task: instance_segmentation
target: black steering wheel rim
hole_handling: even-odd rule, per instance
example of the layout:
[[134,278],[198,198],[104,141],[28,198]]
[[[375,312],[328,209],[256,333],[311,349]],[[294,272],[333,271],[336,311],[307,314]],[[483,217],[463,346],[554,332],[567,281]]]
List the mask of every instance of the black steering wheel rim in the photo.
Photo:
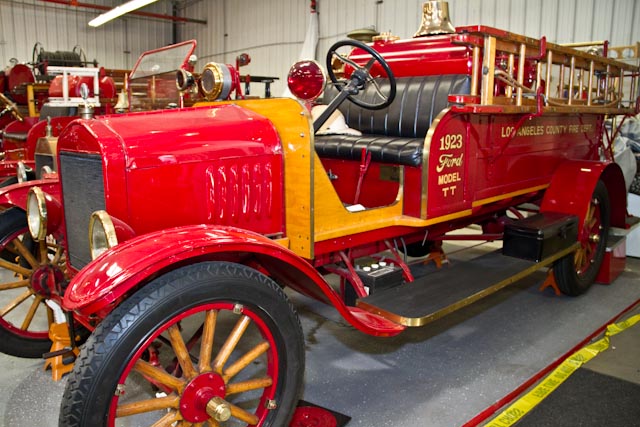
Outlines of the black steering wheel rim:
[[[372,77],[369,71],[376,62],[382,67],[386,74],[389,81],[389,93],[383,102],[376,104],[365,102],[350,95],[346,96],[349,101],[363,108],[375,110],[384,108],[390,105],[394,100],[396,93],[396,79],[391,69],[388,64],[384,59],[376,50],[364,43],[356,40],[340,40],[332,45],[327,52],[326,62],[327,72],[330,79],[338,91],[342,91],[344,87],[340,85],[332,67],[333,58],[341,56],[336,52],[340,47],[349,46],[361,49],[367,52],[372,57],[372,61],[370,61],[366,67],[358,66],[352,75],[352,80],[357,71],[366,74],[367,80],[373,81]],[[340,59],[343,63],[345,60]]]

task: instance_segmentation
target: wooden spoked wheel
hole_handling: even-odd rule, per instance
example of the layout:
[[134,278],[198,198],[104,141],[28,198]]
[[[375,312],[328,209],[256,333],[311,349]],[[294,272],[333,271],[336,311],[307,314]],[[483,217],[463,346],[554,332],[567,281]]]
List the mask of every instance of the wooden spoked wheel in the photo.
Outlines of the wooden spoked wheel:
[[150,426],[157,427],[280,426],[287,425],[300,391],[304,361],[303,341],[299,321],[278,285],[256,271],[241,265],[211,262],[181,268],[147,285],[120,306],[100,324],[84,346],[65,391],[59,425],[72,426]]
[[48,336],[49,325],[53,322],[52,310],[45,304],[51,293],[49,286],[64,279],[64,267],[63,248],[52,241],[33,242],[27,230],[25,213],[17,208],[12,208],[0,213],[0,352],[20,357],[39,358],[50,349],[51,343]]
[[[153,418],[160,416],[153,426],[170,426],[179,421],[179,425],[202,425],[217,426],[228,421],[227,425],[257,425],[265,416],[275,397],[274,385],[277,379],[278,356],[273,338],[261,320],[244,307],[228,303],[217,303],[196,308],[187,312],[165,324],[142,345],[131,359],[117,386],[118,395],[112,402],[109,416],[114,422],[121,418],[148,414]],[[154,397],[139,398],[129,395],[128,389],[138,390],[142,389],[157,390]],[[199,324],[196,333],[188,336],[184,335],[188,329],[186,323]],[[221,345],[213,347],[215,334]],[[254,402],[255,408],[251,409],[247,402]]]
[[610,208],[608,192],[604,183],[599,181],[594,190],[585,215],[582,227],[577,234],[580,246],[576,252],[561,259],[554,265],[554,275],[559,288],[564,294],[575,296],[584,293],[592,284],[595,280],[602,263],[606,248],[606,242],[610,225]]

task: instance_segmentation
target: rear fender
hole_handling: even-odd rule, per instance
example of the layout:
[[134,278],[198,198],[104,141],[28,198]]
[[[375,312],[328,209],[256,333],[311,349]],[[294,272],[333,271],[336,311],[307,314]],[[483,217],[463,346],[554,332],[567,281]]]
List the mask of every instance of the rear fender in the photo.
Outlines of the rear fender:
[[241,262],[265,272],[277,281],[286,285],[303,294],[335,306],[342,316],[355,327],[368,334],[380,336],[397,335],[404,327],[353,307],[347,307],[337,294],[310,263],[277,243],[261,235],[231,227],[204,225],[195,225],[174,228],[138,236],[109,250],[83,268],[72,280],[64,295],[63,308],[77,312],[84,317],[93,316],[104,317],[114,308],[120,300],[151,280],[181,266],[209,260],[223,260]]
[[625,228],[626,214],[626,192],[623,174],[618,164],[593,161],[567,161],[561,165],[555,173],[549,187],[545,193],[540,212],[550,211],[575,215],[579,218],[579,230],[583,230],[583,222],[586,215],[590,200],[598,180],[602,180],[607,188],[609,195],[611,210],[610,226]]
[[11,185],[6,187],[0,188],[0,206],[5,208],[18,207],[25,211],[26,211],[27,198],[29,190],[33,187],[40,187],[42,191],[48,194],[57,200],[61,200],[61,191],[60,184],[58,179],[46,179],[44,180],[35,180]]

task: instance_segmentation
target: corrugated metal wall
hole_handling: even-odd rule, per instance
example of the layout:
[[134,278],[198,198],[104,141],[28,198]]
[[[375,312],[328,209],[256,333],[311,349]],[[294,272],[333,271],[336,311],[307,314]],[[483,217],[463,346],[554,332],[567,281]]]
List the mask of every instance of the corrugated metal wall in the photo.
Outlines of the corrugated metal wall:
[[[124,19],[118,19],[97,28],[87,26],[88,21],[99,15],[101,11],[83,8],[52,4],[37,0],[0,0],[0,53],[1,69],[8,65],[12,57],[23,63],[32,61],[34,44],[39,41],[46,51],[72,51],[75,46],[80,46],[89,61],[95,59],[105,68],[130,69],[141,53],[170,43],[172,36],[172,22],[131,16]],[[171,2],[161,2],[144,10],[164,14],[171,14]],[[123,2],[118,0],[106,0],[93,3],[113,7]]]
[[[183,16],[208,20],[208,25],[188,24],[181,28],[180,34],[182,39],[195,38],[198,42],[199,67],[207,61],[234,63],[238,53],[247,52],[252,56],[252,63],[241,71],[257,75],[268,75],[280,77],[280,81],[275,85],[274,94],[282,93],[286,74],[290,65],[297,60],[306,32],[310,0],[190,0],[182,12]],[[457,26],[479,24],[498,27],[533,37],[546,36],[549,41],[560,43],[601,40],[608,40],[614,45],[625,45],[640,41],[640,1],[633,0],[449,0],[452,22]],[[372,26],[379,31],[391,31],[403,38],[411,37],[419,26],[422,0],[317,0],[319,16],[319,38],[317,58],[323,60],[328,47],[352,30]]]
[[[198,42],[199,67],[207,61],[234,63],[237,55],[244,52],[251,54],[252,63],[241,71],[256,75],[275,76],[281,79],[274,87],[273,94],[282,93],[286,74],[290,65],[297,60],[305,36],[309,14],[309,0],[181,0],[178,4],[183,5],[182,16],[207,20],[208,24],[185,24],[179,26],[178,40],[195,38]],[[5,67],[13,57],[22,62],[31,61],[34,43],[40,42],[47,51],[71,51],[76,44],[82,47],[88,59],[97,59],[101,65],[111,68],[130,68],[141,52],[171,43],[173,23],[131,16],[95,29],[86,25],[89,20],[97,15],[99,11],[52,4],[37,0],[0,0],[0,60]],[[629,44],[640,40],[640,1],[632,0],[449,0],[453,25],[485,24],[536,37],[546,35],[548,40],[561,43],[609,39],[613,45]],[[374,26],[378,31],[390,31],[404,38],[411,37],[419,25],[422,0],[317,0],[319,16],[319,38],[317,58],[322,60],[328,47],[354,29]],[[172,1],[163,0],[143,10],[171,15]],[[123,2],[118,0],[93,0],[98,4],[114,6]]]

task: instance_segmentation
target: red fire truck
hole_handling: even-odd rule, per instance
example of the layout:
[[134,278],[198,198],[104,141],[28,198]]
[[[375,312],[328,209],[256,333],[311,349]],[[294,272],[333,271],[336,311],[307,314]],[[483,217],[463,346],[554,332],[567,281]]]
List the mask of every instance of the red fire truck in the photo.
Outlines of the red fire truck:
[[[40,93],[48,96],[36,100],[17,97],[30,105],[28,116],[22,114],[20,107],[0,93],[0,105],[5,107],[0,113],[4,120],[13,120],[4,126],[1,120],[2,151],[0,155],[0,187],[41,177],[43,165],[55,170],[55,143],[60,132],[70,121],[84,114],[111,114],[115,112],[148,110],[165,108],[169,105],[192,104],[198,96],[197,92],[189,93],[176,87],[175,74],[178,69],[192,70],[190,62],[196,46],[195,39],[144,52],[138,59],[131,71],[90,68],[46,65],[46,74],[51,82],[38,84]],[[13,69],[24,92],[33,93],[33,75],[27,66],[18,63]],[[121,81],[123,88],[118,98],[115,80],[110,75],[117,75]],[[83,98],[81,91],[84,85],[88,90]],[[37,103],[38,111],[34,108]]]
[[[313,60],[295,64],[289,76],[290,89],[301,99],[224,100],[234,83],[227,65],[209,63],[199,76],[199,89],[210,100],[193,107],[75,120],[62,131],[57,146],[61,188],[32,183],[29,192],[1,196],[27,210],[28,232],[13,208],[0,214],[4,252],[0,265],[19,276],[0,288],[18,295],[1,313],[0,341],[5,345],[38,350],[49,341],[30,326],[40,305],[47,304],[51,324],[70,331],[47,356],[73,362],[76,341],[90,335],[78,355],[63,398],[59,425],[224,425],[287,426],[303,384],[304,342],[300,322],[285,292],[297,292],[331,305],[356,329],[375,336],[393,336],[457,310],[543,267],[551,267],[550,284],[568,295],[585,293],[601,269],[610,227],[628,228],[635,219],[627,215],[622,170],[612,161],[611,142],[617,127],[605,128],[606,117],[622,119],[637,112],[637,67],[548,42],[482,26],[459,27],[454,33],[399,40],[387,35],[369,44],[343,40],[330,48],[325,65],[333,88],[326,90],[327,108],[314,120],[308,106],[325,89],[325,74]],[[449,239],[504,241],[502,250],[424,277],[414,277],[404,255],[419,256],[440,252],[440,242]],[[338,132],[327,123],[340,110],[348,127]],[[28,299],[27,315],[12,319],[13,309]],[[180,73],[179,84],[185,86],[190,76]]]

